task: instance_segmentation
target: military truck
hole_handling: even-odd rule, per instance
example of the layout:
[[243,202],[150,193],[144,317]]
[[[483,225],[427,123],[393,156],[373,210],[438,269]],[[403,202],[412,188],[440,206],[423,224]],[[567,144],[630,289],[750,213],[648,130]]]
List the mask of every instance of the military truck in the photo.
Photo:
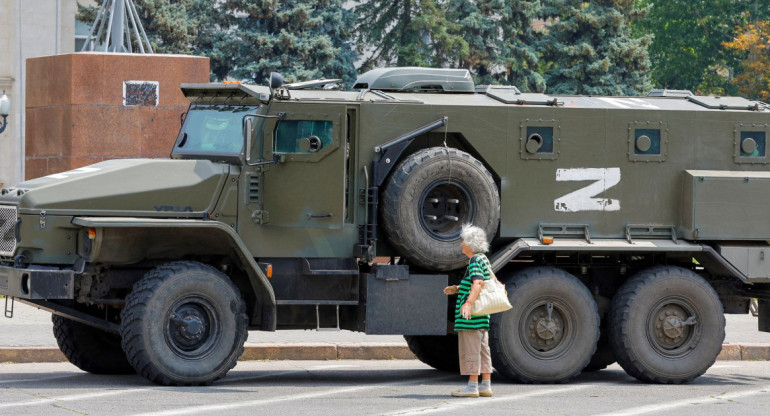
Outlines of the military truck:
[[725,313],[747,313],[751,298],[758,299],[758,330],[770,332],[770,177],[767,141],[770,134],[770,105],[738,97],[696,96],[688,91],[657,90],[645,97],[599,97],[523,93],[511,86],[476,86],[466,69],[380,68],[361,75],[351,92],[338,89],[332,79],[288,85],[275,73],[268,86],[237,84],[185,84],[181,87],[190,104],[169,159],[114,160],[31,180],[3,190],[0,196],[0,293],[12,299],[5,312],[12,314],[13,298],[53,312],[55,338],[69,361],[92,373],[134,373],[162,385],[200,385],[223,378],[241,354],[248,330],[343,329],[375,334],[403,334],[416,357],[437,369],[457,369],[457,338],[452,329],[454,300],[441,294],[444,286],[459,282],[467,262],[459,246],[459,228],[466,222],[482,227],[492,239],[491,265],[505,284],[514,309],[492,316],[490,338],[496,372],[514,381],[543,383],[562,382],[584,371],[598,370],[617,360],[627,373],[644,382],[683,383],[700,376],[714,363],[724,339]]

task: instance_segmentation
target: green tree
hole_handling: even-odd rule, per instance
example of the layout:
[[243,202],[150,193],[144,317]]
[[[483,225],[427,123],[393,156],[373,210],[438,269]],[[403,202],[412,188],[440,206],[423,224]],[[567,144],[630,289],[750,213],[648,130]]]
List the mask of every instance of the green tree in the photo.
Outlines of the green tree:
[[[265,83],[271,71],[281,72],[288,81],[299,81],[317,78],[341,78],[351,86],[356,77],[354,63],[356,56],[350,43],[355,20],[354,14],[343,7],[345,0],[224,0],[137,0],[135,3],[143,25],[156,53],[175,53],[199,55],[210,57],[212,78],[221,80],[230,77]],[[95,18],[96,8],[80,7],[79,20],[91,23]]]
[[545,74],[549,93],[560,93],[600,95],[639,95],[650,89],[649,75],[650,63],[646,48],[651,42],[651,36],[634,38],[628,25],[629,19],[638,18],[641,11],[632,8],[634,0],[597,0],[589,2],[578,0],[544,0],[544,16],[552,22],[544,39],[542,50],[545,58],[551,64]]
[[532,22],[539,9],[539,0],[449,0],[450,20],[456,20],[462,27],[462,34],[469,47],[467,56],[460,57],[459,66],[470,70],[477,82],[482,84],[499,83],[515,85],[525,91],[542,91],[545,87],[544,79],[537,71],[539,60],[539,55],[534,47],[538,32],[532,31]]
[[501,24],[503,32],[502,55],[502,61],[506,69],[505,74],[505,83],[515,85],[524,91],[533,92],[543,92],[546,87],[545,79],[539,72],[541,54],[536,48],[544,35],[545,31],[537,31],[533,29],[534,20],[541,12],[541,0],[505,0],[503,12],[501,14]]
[[449,20],[446,10],[446,1],[440,0],[370,0],[361,2],[354,8],[359,17],[356,28],[358,33],[357,50],[366,57],[361,66],[362,72],[377,66],[391,65],[404,66],[430,66],[434,67],[457,66],[460,60],[468,55],[468,45],[461,35],[462,25]]
[[227,12],[228,22],[227,27],[231,28],[231,40],[222,48],[236,59],[231,76],[266,84],[270,72],[280,72],[288,82],[293,82],[321,78],[342,78],[347,84],[355,81],[356,73],[352,63],[355,59],[349,41],[350,33],[347,29],[353,27],[353,16],[343,9],[344,0],[226,0],[223,4]]
[[[212,0],[138,0],[134,2],[143,27],[155,53],[203,55],[210,58],[211,72],[211,79],[224,79],[232,66],[231,57],[220,53],[220,47],[227,38],[227,32],[220,28],[221,4]],[[91,24],[95,21],[98,7],[88,7],[78,4],[78,20]],[[97,0],[96,2],[100,7],[104,0]]]
[[750,0],[637,0],[638,7],[650,8],[646,18],[635,22],[634,29],[639,33],[655,35],[649,50],[652,64],[651,79],[657,87],[676,89],[689,89],[702,94],[736,94],[736,89],[730,82],[736,70],[740,71],[740,62],[742,55],[723,47],[724,43],[732,40],[734,27],[747,25],[751,19],[767,20],[770,16],[770,8],[766,1]]

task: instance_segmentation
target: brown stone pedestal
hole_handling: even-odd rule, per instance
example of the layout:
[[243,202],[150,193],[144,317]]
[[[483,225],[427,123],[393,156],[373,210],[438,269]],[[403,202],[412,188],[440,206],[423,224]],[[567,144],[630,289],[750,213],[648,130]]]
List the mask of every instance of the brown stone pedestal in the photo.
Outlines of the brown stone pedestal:
[[[94,53],[70,54],[28,59],[26,77],[26,179],[73,169],[109,159],[143,157],[168,157],[180,126],[180,114],[185,111],[189,103],[179,89],[180,83],[204,83],[209,81],[209,58],[174,55],[153,55]],[[126,101],[125,82],[128,82],[128,100]]]

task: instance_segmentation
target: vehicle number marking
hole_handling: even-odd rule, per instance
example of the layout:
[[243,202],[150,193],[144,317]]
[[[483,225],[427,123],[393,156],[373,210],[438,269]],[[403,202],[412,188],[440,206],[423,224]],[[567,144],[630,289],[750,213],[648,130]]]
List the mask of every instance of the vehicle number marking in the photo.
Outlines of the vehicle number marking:
[[573,168],[571,169],[557,169],[556,174],[556,181],[594,181],[593,183],[585,187],[558,198],[554,200],[555,210],[561,212],[600,211],[620,211],[620,201],[616,199],[596,198],[596,195],[603,193],[620,182],[621,178],[620,168]]
[[99,171],[99,168],[87,167],[84,167],[73,170],[46,176],[46,177],[56,179],[65,179],[69,177],[74,175],[87,173]]

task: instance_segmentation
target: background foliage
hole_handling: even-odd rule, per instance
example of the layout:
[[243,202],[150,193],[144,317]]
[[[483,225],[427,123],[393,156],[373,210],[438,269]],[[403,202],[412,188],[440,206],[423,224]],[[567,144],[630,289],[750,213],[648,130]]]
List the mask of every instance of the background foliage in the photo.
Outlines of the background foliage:
[[[203,55],[211,59],[211,80],[234,79],[265,83],[270,71],[281,72],[289,82],[320,78],[342,78],[347,86],[352,86],[357,74],[381,66],[431,66],[469,69],[478,84],[512,84],[524,91],[579,94],[639,95],[653,88],[688,89],[700,94],[739,94],[752,98],[770,99],[770,2],[761,0],[358,0],[134,0],[145,28],[157,52]],[[95,8],[79,7],[79,19],[90,24],[95,17]]]

